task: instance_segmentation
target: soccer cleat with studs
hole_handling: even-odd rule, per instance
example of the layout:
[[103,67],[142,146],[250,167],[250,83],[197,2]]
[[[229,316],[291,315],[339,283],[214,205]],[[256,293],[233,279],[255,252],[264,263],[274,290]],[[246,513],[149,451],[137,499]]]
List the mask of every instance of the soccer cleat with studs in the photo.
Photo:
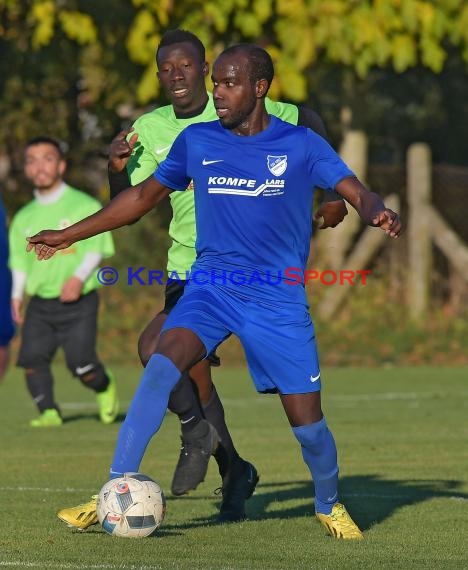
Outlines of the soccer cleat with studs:
[[196,488],[205,478],[210,458],[219,446],[220,439],[216,430],[210,423],[205,420],[201,420],[192,431],[181,438],[182,442],[179,459],[174,473],[171,488],[172,495],[181,496]]
[[240,470],[236,469],[230,476],[228,480],[221,489],[223,499],[220,508],[220,513],[217,519],[220,523],[239,522],[246,520],[245,503],[253,494],[259,480],[259,476],[255,467],[247,461],[242,460],[242,465]]
[[57,513],[57,517],[64,522],[70,527],[81,530],[85,530],[89,527],[98,523],[97,508],[97,501],[98,495],[93,495],[89,502],[73,507],[62,509]]
[[49,408],[51,409],[46,409],[41,413],[39,417],[34,419],[30,421],[30,427],[57,427],[62,425],[63,421],[58,411],[54,408]]
[[363,534],[351,518],[344,505],[337,503],[333,506],[332,512],[328,515],[321,513],[316,513],[317,518],[331,536],[338,539],[355,539],[359,540],[364,538]]

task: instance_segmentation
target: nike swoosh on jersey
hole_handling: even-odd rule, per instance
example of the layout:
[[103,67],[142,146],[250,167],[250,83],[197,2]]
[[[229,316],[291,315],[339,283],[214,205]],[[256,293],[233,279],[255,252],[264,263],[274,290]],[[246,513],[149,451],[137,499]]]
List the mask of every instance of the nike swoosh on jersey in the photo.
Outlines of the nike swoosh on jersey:
[[204,158],[202,162],[202,165],[206,166],[214,163],[224,162],[224,160],[222,159],[212,160],[208,160]]
[[311,375],[310,377],[310,381],[312,382],[316,382],[320,377],[320,371],[319,374],[316,376]]
[[160,149],[155,149],[155,154],[161,154],[165,152],[166,151],[171,148],[171,145],[164,147]]

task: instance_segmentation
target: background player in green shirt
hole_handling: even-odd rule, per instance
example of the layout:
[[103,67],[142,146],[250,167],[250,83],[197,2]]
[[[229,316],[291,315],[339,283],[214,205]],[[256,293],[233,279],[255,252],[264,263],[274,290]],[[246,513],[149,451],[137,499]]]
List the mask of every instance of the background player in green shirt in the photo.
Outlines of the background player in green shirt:
[[[190,124],[218,120],[211,94],[206,91],[205,78],[209,72],[209,66],[205,59],[205,48],[197,36],[185,30],[173,30],[165,33],[156,51],[159,82],[171,104],[142,115],[133,125],[133,132],[123,131],[110,143],[109,178],[112,198],[131,184],[136,185],[152,174],[167,155],[177,135]],[[227,523],[245,519],[245,502],[253,493],[258,477],[255,466],[239,457],[225,422],[224,409],[211,379],[210,361],[216,360],[215,354],[206,359],[200,362],[184,375],[172,393],[169,402],[169,409],[179,416],[182,433],[182,448],[171,486],[172,494],[181,495],[195,488],[205,477],[210,456],[213,451],[222,479],[222,501],[219,520]],[[196,228],[193,191],[174,193],[170,195],[173,214],[169,229],[172,244],[168,252],[167,272],[183,276],[189,271],[195,259]],[[144,366],[154,351],[161,328],[167,316],[183,293],[185,282],[177,279],[167,283],[165,294],[165,306],[146,327],[139,339],[139,354]],[[294,124],[303,124],[326,136],[322,120],[311,110],[266,99],[268,112]],[[316,219],[325,218],[321,227],[332,227],[341,222],[347,212],[344,202],[338,194],[326,192],[327,203],[322,205],[316,214]],[[85,528],[97,521],[94,498],[88,503],[59,511],[58,516],[70,525]]]
[[[47,266],[24,252],[25,237],[46,225],[62,229],[99,210],[101,206],[98,201],[86,194],[67,185],[63,179],[66,163],[60,144],[51,137],[36,137],[28,142],[25,151],[24,173],[34,186],[34,199],[18,211],[11,222],[10,233],[10,265],[13,274],[12,309],[14,321],[22,326],[21,343],[17,365],[25,369],[27,387],[40,413],[39,417],[29,422],[32,427],[49,427],[62,425],[63,421],[54,398],[51,362],[59,345],[63,348],[67,366],[72,374],[96,393],[101,422],[111,424],[118,414],[118,402],[115,381],[99,360],[95,350],[97,328],[98,298],[96,288],[100,285],[94,273],[101,259],[114,253],[113,241],[110,232],[91,238],[64,250],[54,263]],[[23,295],[25,291],[31,297],[24,319],[22,315]]]

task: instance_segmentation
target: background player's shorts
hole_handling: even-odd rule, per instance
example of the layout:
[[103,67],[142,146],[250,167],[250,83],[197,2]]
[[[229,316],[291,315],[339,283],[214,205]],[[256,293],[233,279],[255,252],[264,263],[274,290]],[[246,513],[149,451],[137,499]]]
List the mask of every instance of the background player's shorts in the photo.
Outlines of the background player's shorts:
[[306,306],[295,304],[285,304],[281,307],[275,304],[244,299],[219,287],[213,286],[193,286],[186,287],[185,294],[167,318],[162,331],[180,327],[192,330],[204,344],[208,354],[232,333],[238,336],[244,348],[250,372],[258,392],[290,394],[315,392],[321,390],[320,371],[313,325]]
[[[187,281],[175,279],[173,280],[169,279],[165,288],[165,303],[162,312],[167,315],[173,310],[179,300],[183,295]],[[207,359],[209,360],[211,366],[216,367],[221,366],[221,360],[214,350],[209,355]]]

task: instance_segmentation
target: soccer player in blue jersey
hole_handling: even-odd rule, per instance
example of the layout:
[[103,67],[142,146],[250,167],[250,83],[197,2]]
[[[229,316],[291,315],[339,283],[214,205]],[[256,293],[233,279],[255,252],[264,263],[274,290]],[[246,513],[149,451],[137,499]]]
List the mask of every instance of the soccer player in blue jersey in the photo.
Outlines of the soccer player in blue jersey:
[[149,179],[124,191],[99,212],[64,230],[44,231],[29,239],[28,250],[35,249],[38,259],[45,259],[76,241],[132,222],[146,213],[171,192],[185,190],[190,180],[194,180],[197,229],[197,259],[192,270],[192,277],[181,299],[166,320],[155,354],[150,358],[119,434],[111,467],[111,477],[138,470],[147,445],[162,423],[170,393],[184,371],[208,354],[232,333],[238,336],[244,347],[251,375],[258,392],[277,392],[315,484],[315,508],[317,517],[331,535],[337,538],[360,539],[363,535],[338,499],[338,470],[336,446],[321,409],[321,380],[313,325],[310,319],[304,286],[290,277],[305,271],[310,242],[313,187],[335,189],[355,208],[365,223],[382,229],[391,237],[399,237],[401,225],[398,215],[386,207],[378,196],[366,189],[323,139],[309,130],[287,124],[267,113],[263,102],[273,78],[273,64],[266,50],[251,44],[242,44],[227,49],[216,60],[212,72],[214,104],[220,121],[190,126],[178,136],[167,158]]
[[[186,30],[175,29],[164,33],[156,51],[159,82],[170,104],[141,115],[134,124],[132,131],[123,131],[111,142],[108,167],[111,198],[129,186],[139,183],[151,175],[165,158],[177,135],[190,124],[217,120],[211,93],[206,91],[205,78],[209,71],[209,65],[205,57],[205,49],[199,38]],[[210,357],[197,364],[181,378],[169,399],[169,409],[178,415],[180,420],[182,446],[171,486],[171,493],[181,495],[196,487],[205,477],[214,442],[221,441],[214,453],[222,480],[223,518],[233,520],[244,517],[245,498],[251,495],[257,478],[254,466],[240,457],[236,450],[225,421],[224,409],[211,379]],[[169,228],[172,244],[168,252],[167,273],[178,276],[167,281],[164,307],[147,326],[140,337],[138,345],[141,360],[144,366],[155,351],[162,325],[182,294],[186,284],[185,275],[189,272],[196,257],[195,243],[196,239],[194,193],[190,189],[186,192],[173,192],[170,196],[173,213]],[[265,104],[268,112],[290,123],[306,126],[326,138],[326,132],[321,118],[311,109],[281,102],[274,102],[266,97]],[[343,197],[326,191],[315,217],[324,221],[320,227],[335,226],[343,219],[347,212]],[[62,512],[69,525],[75,515],[79,517],[78,524],[82,525],[84,511],[94,507],[89,503]],[[196,386],[195,395],[192,384]]]

